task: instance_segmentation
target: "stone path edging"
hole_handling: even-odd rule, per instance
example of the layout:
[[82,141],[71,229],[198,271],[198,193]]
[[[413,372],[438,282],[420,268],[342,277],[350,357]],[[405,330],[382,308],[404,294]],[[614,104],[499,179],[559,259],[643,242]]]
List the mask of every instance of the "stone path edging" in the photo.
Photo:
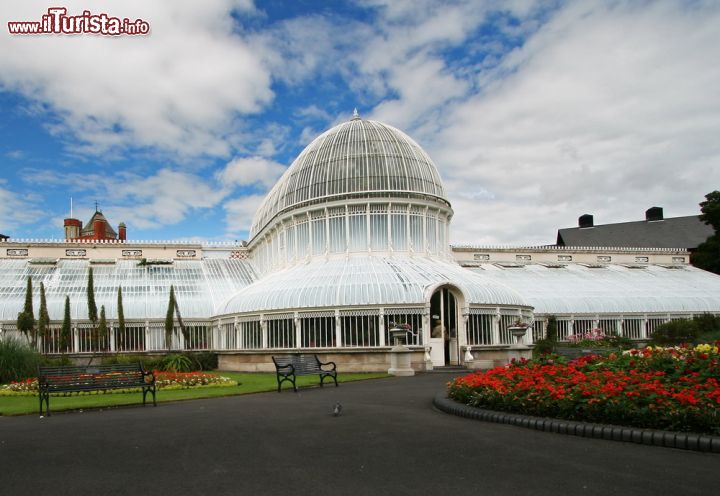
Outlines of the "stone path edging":
[[446,397],[446,393],[442,392],[436,395],[433,401],[433,406],[446,413],[478,420],[506,424],[562,434],[633,443],[715,453],[720,453],[720,437],[707,435],[606,425],[567,420],[545,418],[487,410],[458,403]]

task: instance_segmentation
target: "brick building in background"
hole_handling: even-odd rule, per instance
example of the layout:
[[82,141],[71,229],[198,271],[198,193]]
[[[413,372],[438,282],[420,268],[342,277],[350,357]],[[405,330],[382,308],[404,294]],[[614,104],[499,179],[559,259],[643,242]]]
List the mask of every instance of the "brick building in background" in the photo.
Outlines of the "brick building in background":
[[96,207],[96,211],[87,224],[83,228],[83,223],[79,219],[71,218],[64,219],[65,240],[113,240],[126,241],[126,226],[123,222],[118,225],[118,232],[116,233],[104,215]]

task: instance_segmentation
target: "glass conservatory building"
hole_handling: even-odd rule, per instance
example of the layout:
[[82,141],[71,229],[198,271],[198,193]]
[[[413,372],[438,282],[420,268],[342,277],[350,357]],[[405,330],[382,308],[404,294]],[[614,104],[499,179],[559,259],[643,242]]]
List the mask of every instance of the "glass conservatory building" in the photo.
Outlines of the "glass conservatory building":
[[[105,307],[111,331],[102,351],[164,352],[164,321],[170,285],[174,286],[187,333],[176,332],[172,348],[219,351],[222,369],[271,370],[270,354],[301,350],[320,353],[340,364],[341,370],[388,370],[392,325],[408,324],[407,342],[412,352],[412,367],[422,369],[449,364],[465,364],[475,359],[505,360],[513,338],[508,329],[517,319],[533,325],[524,338],[526,345],[542,335],[547,315],[559,317],[561,338],[598,326],[643,341],[660,322],[706,312],[720,313],[720,277],[689,266],[687,250],[549,247],[521,248],[451,247],[448,240],[452,211],[436,166],[419,145],[397,128],[356,116],[322,134],[306,147],[268,194],[255,215],[248,244],[151,243],[74,241],[54,242],[13,240],[0,243],[0,333],[14,335],[17,313],[22,310],[27,275],[33,278],[38,309],[40,281],[46,289],[52,326],[39,345],[45,353],[59,352],[59,331],[65,296],[70,296],[73,322],[72,353],[98,352],[89,338],[91,326],[87,319],[86,289],[88,268],[93,266],[96,301]],[[122,287],[126,330],[121,336],[117,320],[117,287]]]

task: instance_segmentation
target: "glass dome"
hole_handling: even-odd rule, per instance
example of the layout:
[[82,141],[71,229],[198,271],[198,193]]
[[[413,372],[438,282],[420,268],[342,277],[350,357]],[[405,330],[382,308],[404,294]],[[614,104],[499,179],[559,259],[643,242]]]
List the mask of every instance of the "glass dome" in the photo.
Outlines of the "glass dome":
[[349,198],[388,197],[395,193],[402,198],[419,197],[439,200],[444,206],[449,206],[437,168],[429,157],[417,143],[401,131],[391,126],[376,121],[361,119],[355,114],[352,120],[341,124],[325,132],[309,144],[292,164],[267,196],[254,217],[250,233],[251,239],[273,220],[278,213],[303,206],[320,200],[331,201]]

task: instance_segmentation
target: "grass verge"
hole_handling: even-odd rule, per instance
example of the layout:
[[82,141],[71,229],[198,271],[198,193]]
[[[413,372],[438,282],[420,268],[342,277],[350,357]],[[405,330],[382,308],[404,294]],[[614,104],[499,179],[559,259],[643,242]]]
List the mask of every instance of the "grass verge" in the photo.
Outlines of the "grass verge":
[[[218,372],[218,374],[232,379],[238,382],[239,386],[227,387],[203,387],[190,389],[168,390],[159,390],[157,394],[158,403],[166,402],[205,398],[221,397],[272,391],[277,389],[276,375],[272,373],[252,373]],[[78,396],[51,396],[50,403],[51,413],[69,410],[90,409],[142,404],[142,394],[138,392],[131,393],[105,394],[97,394]],[[8,416],[12,415],[35,414],[39,413],[39,400],[37,395],[33,396],[0,396],[0,415]],[[386,373],[359,373],[355,374],[339,374],[338,382],[348,382],[389,377]],[[297,379],[298,387],[310,387],[319,385],[317,377],[311,376],[304,376]],[[291,384],[285,382],[283,386],[283,392],[287,391],[292,392]]]

